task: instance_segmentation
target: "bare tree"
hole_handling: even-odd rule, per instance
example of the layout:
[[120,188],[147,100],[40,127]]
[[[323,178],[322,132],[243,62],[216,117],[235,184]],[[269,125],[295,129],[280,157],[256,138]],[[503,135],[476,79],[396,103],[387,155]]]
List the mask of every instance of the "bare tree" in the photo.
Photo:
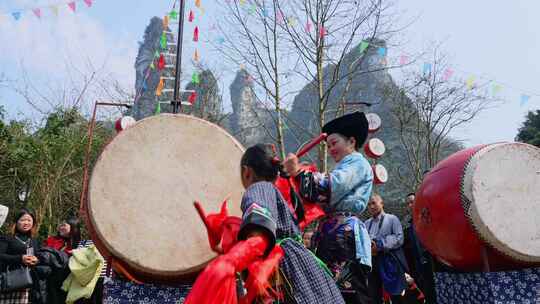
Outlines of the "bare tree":
[[[281,16],[286,16],[281,24],[282,29],[287,33],[287,39],[289,43],[296,52],[298,64],[294,69],[296,73],[309,83],[317,98],[313,108],[309,109],[317,119],[317,130],[310,130],[314,135],[318,133],[330,115],[334,117],[338,114],[339,107],[333,108],[329,107],[330,98],[337,98],[342,104],[347,101],[345,97],[349,92],[352,79],[362,74],[374,72],[390,68],[385,64],[376,63],[366,70],[363,61],[367,56],[359,56],[351,61],[348,54],[352,54],[356,51],[360,53],[368,49],[358,50],[359,42],[369,43],[377,38],[388,39],[396,30],[392,29],[393,23],[393,17],[396,13],[391,11],[391,5],[382,0],[351,1],[345,0],[293,0],[279,2],[279,12]],[[326,171],[327,161],[326,147],[322,144],[319,148],[319,162],[322,169]],[[336,96],[338,85],[343,87],[340,91],[341,96]]]
[[276,115],[269,115],[273,120],[274,126],[264,126],[267,133],[271,136],[270,128],[275,128],[276,139],[281,156],[285,157],[285,151],[283,127],[283,101],[287,85],[284,80],[291,66],[290,59],[287,55],[284,33],[279,26],[279,0],[253,0],[248,3],[244,0],[233,0],[226,4],[226,14],[228,18],[224,18],[222,25],[219,29],[224,38],[216,48],[228,61],[247,70],[252,77],[249,81],[254,83],[262,92],[265,97],[261,99],[255,95],[255,99],[263,105],[265,100],[269,100]]
[[424,64],[424,69],[411,69],[404,71],[403,79],[398,87],[388,88],[385,92],[393,103],[392,112],[397,124],[400,140],[406,152],[405,159],[405,167],[400,168],[398,176],[410,189],[415,189],[422,181],[424,172],[432,167],[450,151],[458,149],[460,145],[450,138],[450,133],[458,128],[462,127],[473,121],[478,114],[490,107],[495,105],[496,100],[487,93],[486,87],[488,83],[475,82],[473,77],[466,80],[453,78],[453,71],[450,67],[447,56],[439,50],[439,45],[431,53],[431,59]]

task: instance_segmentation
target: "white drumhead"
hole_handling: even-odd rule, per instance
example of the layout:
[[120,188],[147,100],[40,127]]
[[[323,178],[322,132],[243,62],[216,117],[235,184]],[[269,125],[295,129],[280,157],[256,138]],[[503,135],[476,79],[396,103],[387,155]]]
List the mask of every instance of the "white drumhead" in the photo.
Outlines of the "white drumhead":
[[375,138],[371,138],[368,142],[368,148],[372,155],[378,158],[379,157],[381,157],[385,152],[385,146],[381,139]]
[[479,233],[481,238],[500,252],[520,261],[531,262],[540,262],[540,149],[530,145],[519,143],[501,143],[487,146],[478,151],[470,160],[465,169],[465,174],[463,180],[463,197],[471,203],[468,214],[472,224]]
[[388,174],[386,168],[381,164],[377,164],[373,166],[374,178],[375,183],[378,184],[382,184],[387,182],[388,180]]
[[142,120],[120,133],[105,148],[94,167],[89,188],[89,215],[98,236],[110,252],[135,269],[162,275],[186,274],[198,269],[215,256],[209,248],[206,231],[193,206],[193,201],[199,200],[208,213],[217,213],[224,198],[230,194],[229,209],[233,215],[241,215],[239,205],[243,189],[240,179],[240,160],[244,149],[232,136],[218,126],[192,116],[163,114]]
[[375,113],[369,113],[365,115],[368,122],[368,130],[370,133],[375,132],[380,129],[381,125],[382,125],[382,121],[380,117],[380,116]]

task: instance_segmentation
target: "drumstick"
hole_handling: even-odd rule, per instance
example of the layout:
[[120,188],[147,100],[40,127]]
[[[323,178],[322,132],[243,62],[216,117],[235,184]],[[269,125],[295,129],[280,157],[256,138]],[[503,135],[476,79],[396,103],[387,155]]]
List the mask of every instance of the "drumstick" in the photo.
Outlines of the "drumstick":
[[313,139],[300,149],[296,154],[298,158],[300,158],[306,154],[308,152],[314,147],[327,138],[327,133],[321,133],[319,136]]

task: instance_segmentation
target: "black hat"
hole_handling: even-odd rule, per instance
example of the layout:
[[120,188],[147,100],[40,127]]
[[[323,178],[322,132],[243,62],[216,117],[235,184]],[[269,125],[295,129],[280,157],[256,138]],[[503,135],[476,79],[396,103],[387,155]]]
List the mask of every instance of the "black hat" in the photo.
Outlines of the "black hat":
[[367,137],[368,133],[368,122],[366,117],[363,112],[354,112],[337,118],[325,124],[322,129],[322,132],[330,135],[334,133],[338,133],[346,137],[354,137],[356,141],[356,146],[361,147],[364,143]]

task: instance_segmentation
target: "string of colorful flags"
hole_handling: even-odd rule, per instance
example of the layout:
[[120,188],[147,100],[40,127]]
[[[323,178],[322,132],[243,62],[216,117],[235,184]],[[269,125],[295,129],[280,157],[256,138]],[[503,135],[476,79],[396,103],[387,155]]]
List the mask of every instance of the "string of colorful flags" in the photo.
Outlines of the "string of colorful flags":
[[[524,106],[529,103],[532,97],[540,97],[540,94],[534,93],[524,93],[524,91],[507,84],[494,80],[487,80],[490,83],[489,92],[492,96],[496,96],[506,88],[512,88],[521,91],[519,102],[520,106]],[[472,73],[456,69],[457,68],[449,67],[443,71],[442,78],[443,81],[449,81],[455,78],[456,72],[470,75],[463,81],[469,90],[473,90],[480,79],[487,79],[484,77],[477,77]],[[364,54],[370,46],[376,49],[376,53],[381,57],[381,64],[386,65],[388,64],[386,56],[388,51],[386,47],[373,45],[367,41],[362,41],[358,47],[359,54]],[[401,67],[407,65],[411,62],[411,56],[403,53],[403,54],[399,56],[397,61]],[[431,62],[423,62],[421,66],[421,70],[423,74],[431,74],[433,66]],[[222,35],[215,39],[218,45],[221,45],[225,43],[225,39]],[[322,37],[327,34],[326,29],[320,27],[319,33]],[[305,30],[307,32],[312,30],[312,25],[307,22]],[[209,28],[215,31],[215,24]]]
[[[474,89],[479,80],[478,78],[483,79],[487,79],[490,84],[490,91],[491,95],[496,96],[505,88],[513,88],[522,92],[519,99],[520,106],[524,106],[530,101],[532,97],[540,97],[540,94],[525,93],[524,90],[519,89],[495,80],[491,80],[484,77],[477,77],[472,73],[460,70],[450,67],[443,71],[442,80],[449,81],[456,77],[455,75],[458,71],[469,76],[463,81],[469,90]],[[361,41],[358,47],[358,51],[363,55],[369,47],[375,48],[377,53],[381,58],[381,64],[387,65],[387,48],[383,46],[372,45],[369,41]],[[248,4],[246,0],[238,0],[239,5],[244,8],[249,16],[257,12],[260,8],[262,17],[269,17],[268,9],[264,7],[261,8],[255,3]],[[329,34],[326,28],[321,25],[315,26],[308,20],[303,27],[304,32],[311,34],[318,34],[321,39]],[[275,15],[277,24],[283,24],[285,23],[289,26],[293,27],[300,23],[300,19],[295,16],[286,16],[279,10]],[[401,66],[409,65],[411,56],[403,52],[399,57],[398,61]],[[423,62],[420,68],[423,74],[428,74],[432,72],[432,63],[428,62]],[[223,45],[226,40],[223,36],[218,36],[214,41],[219,45]],[[210,26],[210,31],[215,31],[217,28],[215,24]],[[230,4],[232,0],[225,0],[225,3]],[[318,32],[313,32],[315,30]]]
[[[152,71],[157,69],[161,74],[166,67],[174,67],[173,59],[165,59],[168,58],[176,58],[176,54],[171,53],[168,47],[171,45],[176,45],[176,42],[172,43],[169,43],[167,34],[173,34],[169,30],[169,21],[178,21],[178,13],[175,8],[177,3],[175,2],[171,11],[167,15],[163,17],[163,30],[161,34],[158,47],[154,51],[154,56],[143,78],[141,88],[136,92],[135,103],[139,99],[143,92],[148,89],[147,83]],[[162,95],[166,80],[174,77],[165,77],[160,75],[160,79],[155,91],[156,103],[155,113],[158,114],[161,112],[161,107],[158,98]],[[191,78],[191,82],[197,85],[200,84],[200,77],[198,72],[194,71]],[[190,93],[187,101],[192,105],[196,102],[197,95],[195,91]],[[198,43],[199,41],[199,29],[196,24],[193,34],[193,42]],[[191,9],[188,14],[188,22],[191,23],[195,21],[195,12]],[[195,48],[193,56],[194,62],[198,63],[200,59],[197,47]],[[202,14],[203,10],[200,0],[195,0],[195,7],[197,7]]]
[[9,13],[0,13],[0,20],[5,19],[11,18],[15,21],[19,21],[26,17],[34,17],[40,19],[46,16],[51,16],[58,17],[60,9],[65,8],[74,13],[75,13],[82,4],[88,8],[92,7],[94,0],[72,0],[72,1],[60,3],[44,6],[40,6],[23,9],[14,10]]

